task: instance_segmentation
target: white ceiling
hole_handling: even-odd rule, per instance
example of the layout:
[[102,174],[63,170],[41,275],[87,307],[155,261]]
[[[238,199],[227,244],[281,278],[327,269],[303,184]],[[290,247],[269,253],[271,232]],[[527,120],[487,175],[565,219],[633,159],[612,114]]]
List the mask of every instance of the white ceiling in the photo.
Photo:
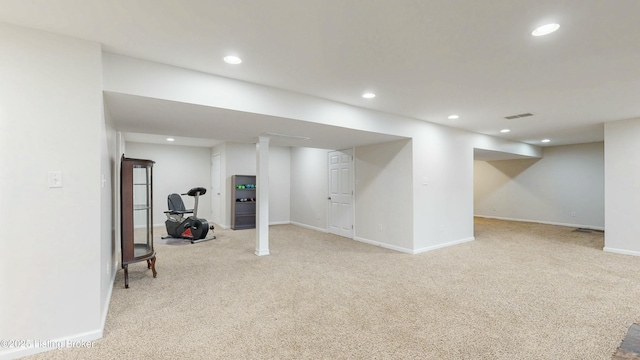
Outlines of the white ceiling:
[[[543,137],[552,139],[546,146],[603,141],[603,122],[640,117],[640,0],[535,0],[429,0],[370,1],[360,0],[148,0],[126,1],[98,0],[0,0],[0,21],[100,42],[106,51],[154,61],[311,95],[340,102],[538,145]],[[106,94],[108,108],[122,131],[192,137],[203,136],[180,128],[175,120],[162,122],[144,117],[149,99]],[[162,105],[165,110],[195,124],[198,120],[189,116],[206,111],[168,102]],[[550,21],[561,24],[559,31],[544,37],[532,37],[531,30]],[[206,134],[206,139],[231,139],[240,134],[220,129],[216,134]],[[244,63],[234,66],[224,63],[221,57],[232,53],[241,57]],[[530,112],[532,117],[508,120],[503,117]],[[378,97],[368,100],[360,97],[364,91],[374,91]],[[237,114],[238,121],[249,121],[254,114]],[[331,138],[345,129],[329,128],[326,132]],[[286,123],[290,120],[268,118],[275,123]],[[461,115],[458,120],[447,120],[450,114]],[[217,110],[211,110],[206,117],[217,116]],[[506,134],[499,133],[504,127],[512,130]]]

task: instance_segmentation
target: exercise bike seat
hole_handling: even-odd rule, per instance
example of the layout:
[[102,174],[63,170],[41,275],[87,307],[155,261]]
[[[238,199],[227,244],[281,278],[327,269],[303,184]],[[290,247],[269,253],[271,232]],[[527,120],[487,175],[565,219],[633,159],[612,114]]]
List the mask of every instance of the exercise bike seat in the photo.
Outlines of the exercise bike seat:
[[202,187],[196,187],[191,189],[186,193],[181,195],[196,196],[203,195],[206,193],[206,189]]
[[178,215],[185,214],[191,214],[195,211],[193,209],[189,210],[186,209],[180,195],[175,193],[169,195],[167,200],[168,202],[168,209],[170,210],[163,212],[166,214]]

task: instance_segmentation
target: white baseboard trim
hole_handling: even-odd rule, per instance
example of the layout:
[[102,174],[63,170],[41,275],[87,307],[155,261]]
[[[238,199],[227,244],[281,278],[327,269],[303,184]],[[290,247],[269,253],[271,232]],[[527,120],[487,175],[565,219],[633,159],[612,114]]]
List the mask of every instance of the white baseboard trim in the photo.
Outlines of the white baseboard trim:
[[486,218],[502,220],[510,221],[523,222],[536,223],[561,226],[588,229],[604,231],[605,229],[604,227],[598,226],[579,224],[563,223],[557,222],[553,222],[537,220],[522,219],[502,217],[481,215],[474,215],[474,217]]
[[269,226],[274,225],[288,225],[292,223],[289,221],[274,221],[276,222],[271,222],[270,221]]
[[410,254],[414,254],[413,250],[393,245],[375,241],[359,237],[354,237],[353,239],[357,241],[389,249],[401,252]]
[[210,222],[210,225],[213,225],[215,229],[220,229],[226,230],[230,229],[230,225],[224,225],[213,222]]
[[37,342],[32,340],[26,345],[29,347],[13,348],[0,352],[0,360],[6,360],[15,359],[48,351],[68,347],[85,347],[90,348],[94,346],[93,341],[102,338],[103,330],[101,329],[82,333],[72,336],[50,340],[38,340]]
[[292,221],[291,220],[290,224],[302,227],[313,230],[325,233],[328,233],[328,230],[301,223]]
[[117,258],[112,266],[111,273],[111,286],[107,295],[107,298],[102,313],[101,328],[101,332],[100,337],[102,337],[105,326],[111,299],[112,298],[113,288],[115,285],[115,279],[118,268],[119,262]]
[[476,237],[470,237],[468,238],[460,239],[445,243],[422,248],[420,249],[413,250],[413,254],[417,254],[442,248],[456,245],[468,242],[474,241]]
[[627,250],[614,248],[609,247],[605,247],[604,246],[603,251],[613,253],[619,254],[636,256],[640,256],[640,251]]

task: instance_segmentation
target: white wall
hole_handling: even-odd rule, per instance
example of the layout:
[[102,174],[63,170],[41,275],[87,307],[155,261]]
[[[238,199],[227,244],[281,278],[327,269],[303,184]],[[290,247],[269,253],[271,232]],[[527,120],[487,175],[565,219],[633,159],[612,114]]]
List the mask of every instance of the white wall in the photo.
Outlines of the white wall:
[[256,144],[246,144],[227,142],[226,145],[226,166],[224,169],[224,177],[223,186],[226,191],[226,195],[223,203],[226,222],[222,225],[226,228],[231,228],[231,204],[234,199],[232,199],[232,175],[256,175]]
[[120,222],[119,213],[115,211],[115,199],[120,190],[116,190],[114,178],[116,174],[115,168],[119,163],[119,157],[117,153],[117,143],[116,133],[113,128],[109,114],[105,112],[102,126],[101,145],[101,249],[100,263],[105,270],[101,270],[101,328],[103,328],[105,324],[119,257],[120,237],[115,233],[120,227],[116,228],[116,224]]
[[413,224],[412,151],[412,140],[401,140],[392,142],[360,147],[355,149],[355,239],[406,252],[413,253]]
[[640,256],[640,169],[639,165],[640,153],[640,118],[627,120],[605,123],[605,210],[606,214],[605,223],[605,251],[615,252]]
[[486,137],[476,134],[427,124],[416,128],[413,140],[413,168],[414,252],[422,252],[473,240],[473,196],[472,181],[473,149],[475,141]]
[[[195,187],[204,187],[209,192],[199,198],[198,216],[207,219],[211,213],[211,198],[208,194],[211,190],[211,148],[155,144],[147,144],[131,142],[127,142],[125,156],[132,158],[147,159],[155,161],[153,168],[153,222],[155,226],[163,226],[166,219],[164,211],[168,210],[167,205],[167,198],[169,194],[174,193],[182,194]],[[182,199],[187,209],[192,209],[194,205],[194,198],[183,194]]]
[[585,144],[549,147],[543,149],[544,158],[538,159],[527,159],[474,162],[474,215],[508,219],[530,221],[600,229],[604,229],[604,143],[598,142]]
[[289,224],[291,220],[291,193],[290,189],[291,171],[291,148],[290,147],[269,146],[269,224]]
[[[0,226],[3,230],[0,248],[0,339],[49,340],[72,339],[96,339],[102,335],[101,318],[106,303],[104,282],[109,254],[102,251],[110,245],[110,209],[101,210],[101,206],[109,203],[108,188],[101,188],[101,174],[109,175],[102,106],[101,48],[99,44],[8,25],[0,24],[0,178]],[[49,349],[4,349],[0,350],[1,358],[21,356]],[[48,188],[48,171],[62,171],[62,188]]]
[[291,222],[298,225],[307,227],[322,231],[327,231],[328,181],[328,175],[327,156],[328,150],[324,149],[306,148],[291,148],[291,174],[290,178],[291,208]]
[[[212,148],[212,154],[219,153],[221,157],[222,186],[221,199],[223,210],[221,216],[223,220],[223,227],[230,228],[231,210],[231,188],[233,175],[256,175],[256,144],[236,143],[228,142]],[[290,147],[270,146],[269,151],[269,210],[270,224],[282,224],[290,222],[290,161]]]

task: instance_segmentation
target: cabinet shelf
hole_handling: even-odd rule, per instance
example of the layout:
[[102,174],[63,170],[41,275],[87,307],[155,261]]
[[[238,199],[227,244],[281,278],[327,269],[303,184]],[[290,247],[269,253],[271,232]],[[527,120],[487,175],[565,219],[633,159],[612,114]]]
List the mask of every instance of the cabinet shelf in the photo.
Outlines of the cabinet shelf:
[[139,258],[147,256],[153,253],[153,247],[146,244],[134,244],[134,256],[135,258]]
[[[233,230],[244,229],[256,228],[256,190],[255,186],[256,182],[256,175],[232,175],[231,218],[231,227]],[[238,188],[238,186],[245,186],[245,188]],[[247,201],[239,201],[242,199],[247,199]],[[255,200],[248,200],[252,198]]]

